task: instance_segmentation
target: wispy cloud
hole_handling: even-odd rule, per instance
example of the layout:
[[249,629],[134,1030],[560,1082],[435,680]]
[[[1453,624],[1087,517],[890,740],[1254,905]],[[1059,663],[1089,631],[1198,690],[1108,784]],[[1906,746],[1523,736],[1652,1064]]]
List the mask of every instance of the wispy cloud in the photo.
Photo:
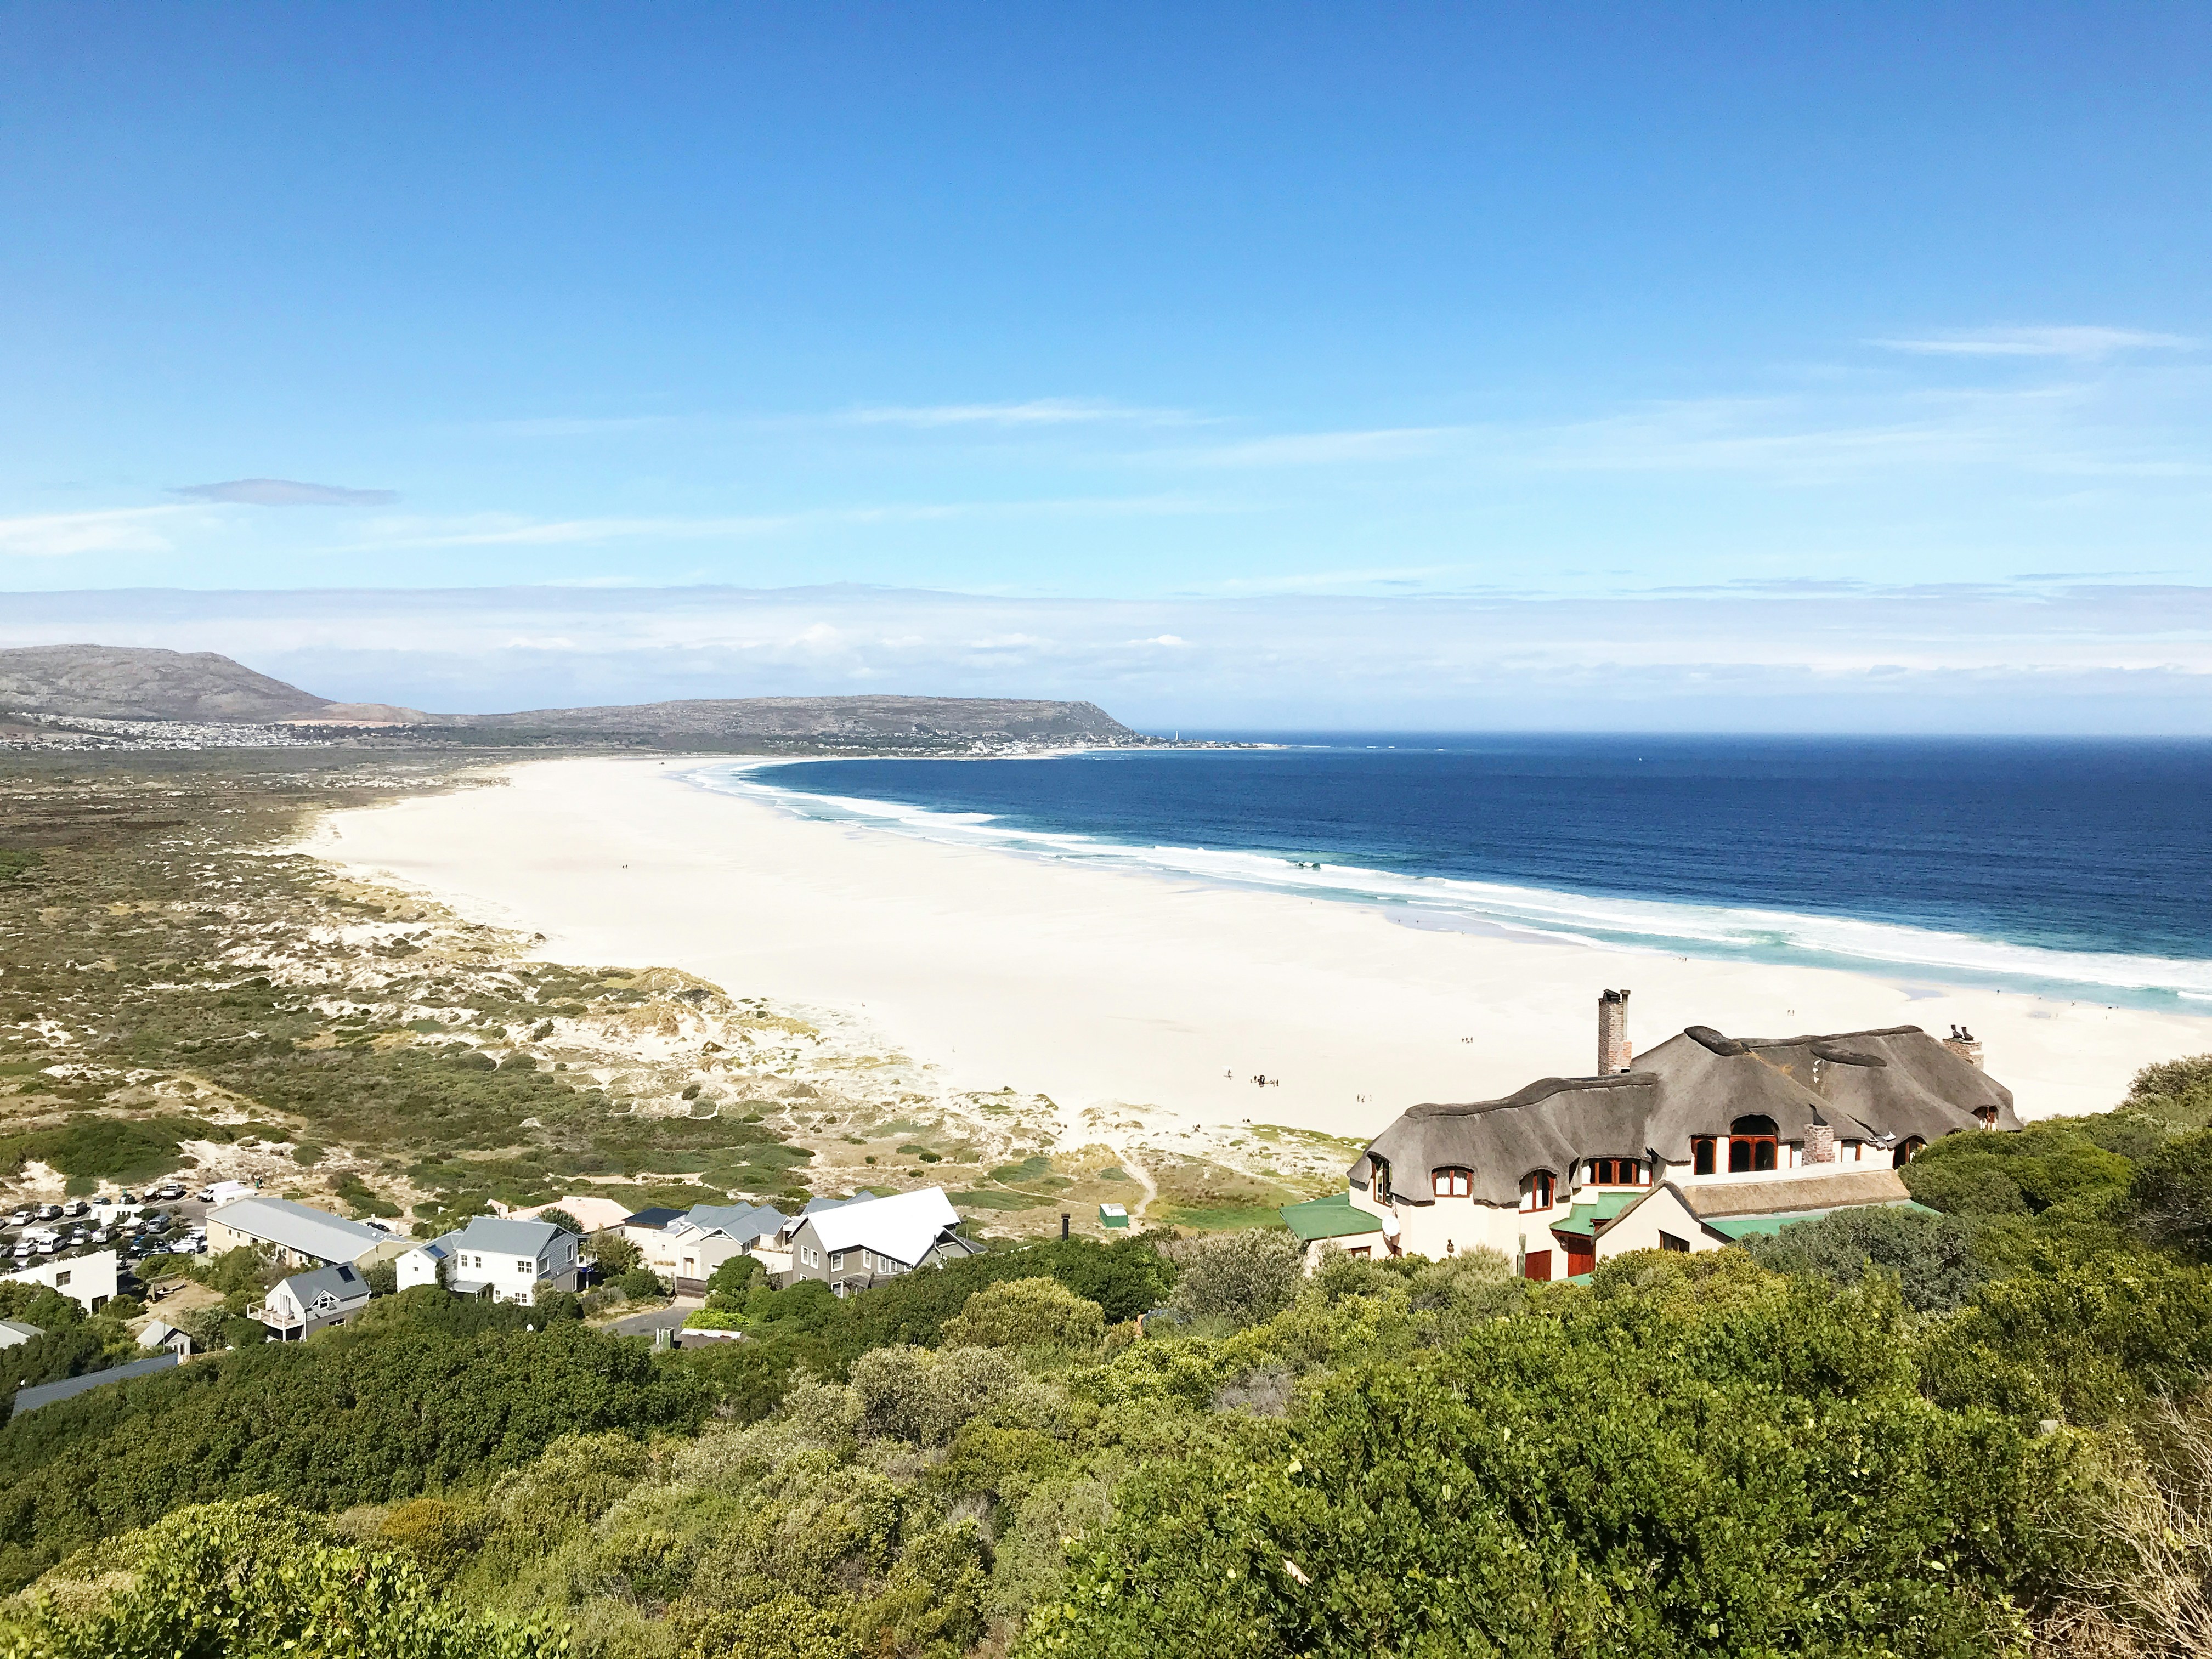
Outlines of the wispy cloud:
[[271,507],[325,506],[367,507],[390,505],[400,500],[398,491],[380,489],[365,489],[266,477],[257,477],[173,489],[170,493],[204,501]]
[[192,509],[167,506],[27,516],[0,520],[0,556],[57,557],[92,553],[162,553],[171,550],[173,542],[161,532],[161,522]]
[[1437,454],[1480,428],[1469,425],[1357,429],[1279,434],[1182,450],[1178,458],[1204,466],[1263,468],[1352,464],[1416,459]]
[[1199,417],[1175,410],[1132,407],[1103,400],[1073,398],[1044,398],[1011,403],[863,407],[850,411],[841,418],[856,424],[902,426],[924,428],[969,426],[1044,427],[1084,423],[1115,422],[1160,425],[1194,423]]
[[512,515],[478,515],[461,520],[390,520],[369,526],[370,538],[362,546],[430,547],[563,545],[648,538],[667,541],[742,539],[844,526],[915,524],[961,520],[1101,515],[1175,515],[1239,510],[1234,505],[1176,493],[1137,496],[1082,497],[1025,501],[895,504],[797,510],[777,514],[696,516],[599,517],[532,521]]
[[649,429],[671,425],[676,417],[663,416],[548,416],[486,421],[471,423],[466,430],[488,435],[526,438],[552,438],[599,435]]
[[1879,339],[1870,343],[1892,350],[1923,355],[1984,357],[2017,357],[2095,361],[2132,350],[2191,350],[2199,343],[2186,337],[2130,329],[2082,325],[2048,325],[2023,327],[1996,327],[1946,332],[1917,337]]

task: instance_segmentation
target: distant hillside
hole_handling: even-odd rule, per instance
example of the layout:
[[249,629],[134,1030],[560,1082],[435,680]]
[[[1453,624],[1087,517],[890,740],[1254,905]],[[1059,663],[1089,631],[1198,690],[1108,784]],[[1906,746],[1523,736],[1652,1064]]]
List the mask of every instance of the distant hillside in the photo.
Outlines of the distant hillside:
[[434,714],[381,704],[337,703],[259,673],[217,653],[85,645],[0,649],[0,712],[110,720],[175,720],[202,723],[356,725],[432,728],[448,743],[477,731],[489,741],[570,740],[673,747],[935,747],[994,741],[1126,743],[1146,741],[1091,702],[886,696],[709,699],[472,715]]
[[656,741],[774,739],[848,744],[906,744],[981,739],[1128,741],[1138,735],[1091,702],[889,696],[696,700],[459,717],[465,726],[517,732],[649,737]]
[[262,722],[313,716],[332,706],[330,701],[252,671],[219,653],[85,645],[0,648],[0,710],[114,720],[169,720],[215,722]]

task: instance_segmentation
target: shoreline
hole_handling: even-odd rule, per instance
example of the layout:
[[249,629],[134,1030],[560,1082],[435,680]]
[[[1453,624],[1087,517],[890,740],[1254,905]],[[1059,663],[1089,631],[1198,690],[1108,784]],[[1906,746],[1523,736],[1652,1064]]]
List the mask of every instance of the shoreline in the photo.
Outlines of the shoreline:
[[2212,1048],[2212,1018],[1922,983],[1826,967],[1781,966],[1442,927],[1364,907],[1127,867],[1101,867],[811,817],[685,781],[684,775],[726,757],[526,760],[500,768],[503,785],[331,813],[301,851],[428,894],[470,918],[544,937],[535,953],[568,962],[681,968],[744,995],[837,1009],[963,1090],[1012,1089],[1050,1097],[1070,1127],[1108,1115],[1152,1134],[1269,1122],[1363,1140],[1417,1101],[1497,1098],[1540,1076],[1586,1074],[1593,1063],[1597,992],[1624,985],[1636,993],[1631,1037],[1646,1048],[1692,1023],[1760,1037],[1914,1024],[1940,1033],[1953,1021],[1973,1027],[2025,1117],[2101,1110],[2117,1103],[2141,1065]]

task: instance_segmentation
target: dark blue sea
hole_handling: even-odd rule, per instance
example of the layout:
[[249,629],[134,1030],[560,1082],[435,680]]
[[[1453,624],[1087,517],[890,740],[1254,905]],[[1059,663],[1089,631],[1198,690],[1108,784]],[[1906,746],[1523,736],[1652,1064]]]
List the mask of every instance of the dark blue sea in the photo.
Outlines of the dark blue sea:
[[1844,967],[1933,984],[1983,984],[2124,1004],[2212,1012],[2212,744],[2197,742],[1270,734],[1257,749],[1114,751],[982,761],[864,760],[709,766],[693,775],[703,786],[769,798],[787,810],[1026,853],[1388,908],[1407,924],[1540,934],[1684,954]]

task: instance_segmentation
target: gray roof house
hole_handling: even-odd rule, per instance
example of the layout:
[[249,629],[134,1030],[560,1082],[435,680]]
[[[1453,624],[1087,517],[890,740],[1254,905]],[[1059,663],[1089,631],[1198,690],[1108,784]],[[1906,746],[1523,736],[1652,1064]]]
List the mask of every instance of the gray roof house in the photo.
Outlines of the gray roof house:
[[817,1208],[811,1203],[787,1232],[791,1266],[781,1277],[785,1286],[809,1278],[823,1280],[840,1297],[908,1272],[981,1252],[983,1247],[957,1233],[960,1218],[941,1188],[931,1187],[882,1197],[835,1202]]
[[0,1350],[12,1348],[46,1334],[43,1328],[23,1322],[9,1320],[0,1320]]
[[343,1263],[289,1276],[268,1291],[263,1306],[253,1314],[279,1340],[300,1340],[322,1328],[347,1321],[368,1304],[371,1294],[366,1280],[352,1266]]
[[1632,1249],[1711,1249],[1746,1233],[1839,1208],[1911,1202],[1897,1171],[1929,1141],[1950,1133],[2019,1128],[2011,1093],[1979,1067],[1980,1046],[1962,1033],[1942,1041],[1913,1025],[1776,1039],[1730,1037],[1710,1027],[1692,1026],[1632,1061],[1625,1030],[1626,992],[1610,992],[1600,1001],[1601,1060],[1624,1067],[1586,1077],[1543,1079],[1498,1100],[1415,1104],[1373,1139],[1348,1173],[1346,1199],[1285,1216],[1314,1255],[1331,1243],[1356,1254],[1412,1252],[1439,1257],[1474,1247],[1500,1249],[1529,1278],[1587,1273],[1598,1258]]
[[577,1236],[551,1223],[481,1216],[471,1219],[465,1226],[407,1252],[398,1262],[397,1277],[399,1289],[441,1283],[454,1294],[485,1297],[492,1300],[532,1305],[539,1281],[548,1281],[554,1289],[572,1291],[577,1287],[580,1241]]
[[408,1241],[385,1230],[295,1201],[274,1198],[253,1197],[233,1200],[210,1212],[205,1221],[210,1253],[217,1254],[241,1246],[270,1249],[283,1265],[301,1268],[342,1263],[361,1266],[398,1255],[408,1248]]
[[179,1360],[190,1357],[193,1346],[190,1334],[158,1317],[149,1320],[137,1338],[140,1347],[173,1353]]

